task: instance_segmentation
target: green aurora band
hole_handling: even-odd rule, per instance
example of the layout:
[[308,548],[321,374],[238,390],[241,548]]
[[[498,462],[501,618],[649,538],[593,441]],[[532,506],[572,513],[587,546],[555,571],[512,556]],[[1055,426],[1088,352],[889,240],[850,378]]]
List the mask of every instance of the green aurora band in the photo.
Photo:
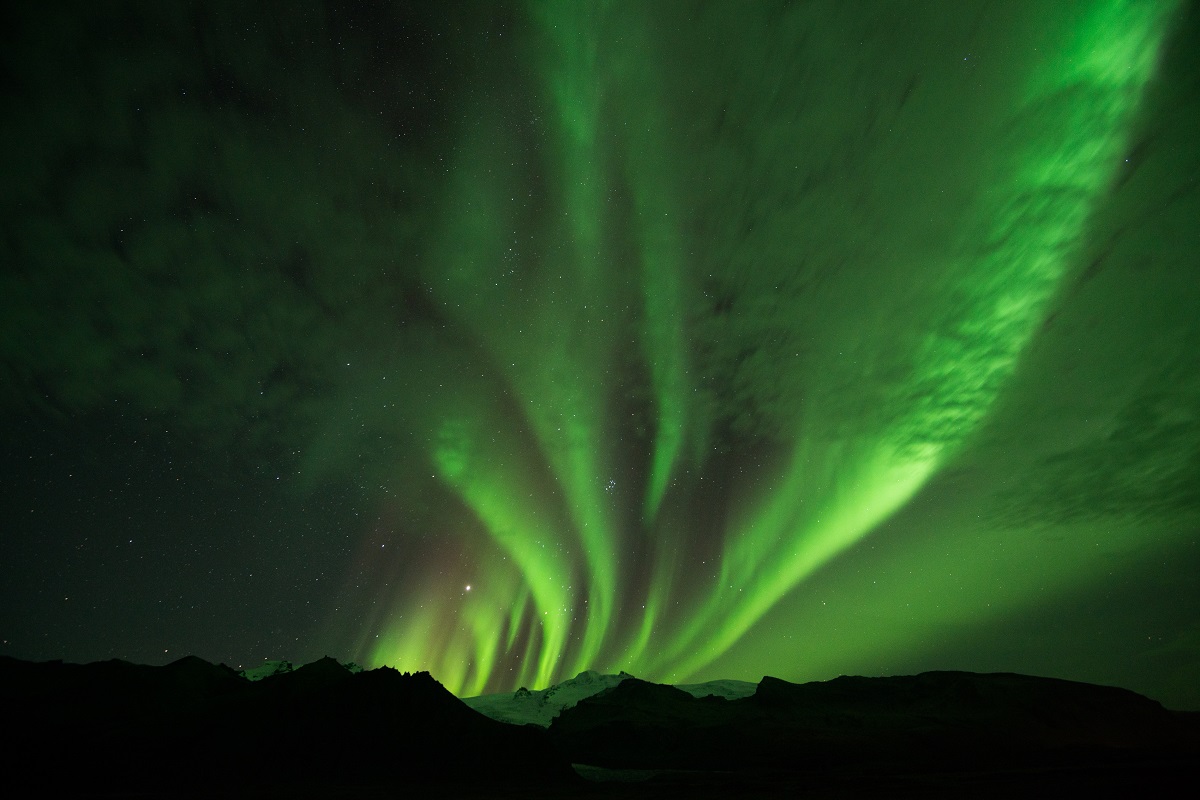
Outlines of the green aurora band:
[[[699,101],[674,105],[688,64],[704,68],[649,3],[531,1],[508,71],[535,86],[534,108],[519,110],[502,88],[475,93],[440,205],[442,224],[423,280],[434,306],[462,341],[428,343],[428,380],[412,391],[401,426],[422,442],[436,489],[463,509],[452,537],[465,548],[470,589],[447,591],[442,576],[406,588],[363,632],[360,655],[371,663],[429,670],[459,695],[545,685],[586,668],[624,669],[647,679],[684,681],[716,662],[780,603],[896,514],[953,460],[992,412],[1073,269],[1096,205],[1117,176],[1136,112],[1175,13],[1174,4],[1124,0],[1044,6],[1037,15],[994,11],[998,42],[1037,57],[1011,57],[978,73],[970,92],[932,77],[915,87],[898,66],[894,136],[855,163],[835,165],[879,197],[905,198],[912,210],[888,220],[872,220],[850,188],[795,188],[787,210],[727,235],[717,209],[733,187],[708,174],[738,153],[696,135]],[[742,193],[786,184],[811,149],[838,153],[838,143],[804,139],[805,126],[782,111],[820,94],[801,80],[805,55],[796,71],[717,115],[764,153],[764,175],[743,177]],[[832,263],[821,208],[857,218],[862,239],[844,246],[855,264]],[[953,202],[925,203],[922,196],[945,190],[897,164],[934,163],[955,176]],[[933,140],[919,124],[951,100],[962,103],[959,125]],[[746,26],[737,33],[754,42],[754,21],[727,15],[696,24]],[[701,316],[690,309],[723,303],[724,314]],[[802,31],[809,22],[799,10],[787,23]],[[854,31],[828,35],[847,48]]]

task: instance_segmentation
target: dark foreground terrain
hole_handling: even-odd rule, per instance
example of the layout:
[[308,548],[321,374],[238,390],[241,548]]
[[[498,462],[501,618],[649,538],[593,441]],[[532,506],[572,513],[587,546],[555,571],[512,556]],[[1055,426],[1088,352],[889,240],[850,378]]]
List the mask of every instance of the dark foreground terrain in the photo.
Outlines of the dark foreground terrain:
[[694,697],[675,688],[629,679],[562,712],[548,729],[495,722],[469,709],[426,673],[402,674],[388,668],[353,674],[331,659],[253,683],[226,667],[189,657],[160,668],[115,661],[85,665],[23,662],[0,657],[0,700],[8,745],[0,761],[9,786],[28,784],[38,792],[92,796],[631,798],[674,797],[1050,797],[1064,794],[1119,797],[1168,792],[1192,797],[1200,787],[1200,722],[1195,715],[1165,710],[1157,703],[1125,690],[1026,676],[943,672],[892,678],[848,678],[798,685],[765,677],[753,696],[733,700]]

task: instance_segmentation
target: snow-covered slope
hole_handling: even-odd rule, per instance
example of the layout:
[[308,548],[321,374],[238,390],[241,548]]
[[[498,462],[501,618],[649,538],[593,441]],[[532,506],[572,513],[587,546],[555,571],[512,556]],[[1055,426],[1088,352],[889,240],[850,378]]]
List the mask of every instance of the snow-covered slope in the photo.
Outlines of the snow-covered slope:
[[727,699],[737,699],[753,695],[757,688],[757,684],[752,682],[736,680],[715,680],[704,683],[679,685],[675,687],[690,694],[695,697],[700,698],[708,696],[718,696]]
[[572,707],[581,700],[613,686],[632,676],[624,672],[614,675],[606,675],[588,670],[568,680],[542,690],[531,691],[522,687],[514,693],[484,695],[462,700],[471,708],[493,719],[514,724],[534,724],[544,727],[564,708]]
[[[513,693],[492,694],[462,699],[468,706],[492,719],[515,724],[534,724],[547,728],[552,720],[563,709],[572,707],[583,699],[615,686],[631,676],[624,672],[614,675],[607,675],[588,670],[571,679],[542,690],[532,691],[522,688]],[[676,687],[696,697],[714,695],[730,699],[744,697],[754,694],[757,684],[745,681],[719,680],[706,683],[683,685]]]
[[[250,681],[256,681],[276,675],[292,672],[295,668],[292,662],[284,660],[277,660],[273,661],[265,661],[259,665],[241,670],[238,674]],[[364,668],[353,662],[349,662],[341,665],[352,673],[362,672]]]
[[294,667],[291,662],[284,660],[276,660],[274,661],[265,661],[261,664],[256,666],[241,670],[238,674],[247,679],[253,681],[261,680],[274,675],[287,673],[293,671]]

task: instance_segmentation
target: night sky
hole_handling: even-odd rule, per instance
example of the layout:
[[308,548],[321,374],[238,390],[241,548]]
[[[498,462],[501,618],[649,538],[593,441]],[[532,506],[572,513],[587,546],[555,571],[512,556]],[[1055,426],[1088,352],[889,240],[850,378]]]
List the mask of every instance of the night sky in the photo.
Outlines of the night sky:
[[50,0],[0,15],[0,170],[3,229],[0,262],[0,653],[28,659],[171,661],[188,653],[234,666],[322,657],[429,672],[459,695],[542,687],[588,668],[665,682],[903,674],[933,669],[1024,672],[1127,686],[1179,709],[1200,707],[1200,5],[1180,2],[643,2],[61,3]]

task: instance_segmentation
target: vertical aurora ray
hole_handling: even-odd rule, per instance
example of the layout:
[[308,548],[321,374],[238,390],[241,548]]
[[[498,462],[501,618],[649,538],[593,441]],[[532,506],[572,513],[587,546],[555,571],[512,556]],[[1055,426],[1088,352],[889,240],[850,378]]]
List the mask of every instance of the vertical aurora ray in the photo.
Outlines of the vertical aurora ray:
[[685,351],[681,304],[682,285],[677,262],[680,250],[669,205],[661,195],[643,182],[635,184],[635,205],[638,210],[641,252],[644,268],[645,327],[643,338],[655,392],[657,417],[643,512],[648,524],[652,523],[657,514],[685,441],[687,379],[684,358]]
[[538,376],[530,398],[529,415],[547,459],[558,476],[587,561],[587,602],[583,641],[573,663],[579,671],[595,661],[609,626],[617,592],[616,535],[604,498],[605,477],[611,474],[604,430],[607,400],[606,381],[612,358],[611,288],[604,273],[610,259],[604,240],[606,178],[598,138],[604,95],[602,56],[593,28],[602,24],[605,2],[573,4],[535,3],[529,8],[547,52],[542,63],[549,108],[555,123],[550,130],[556,170],[562,175],[564,245],[551,268],[566,275],[571,297],[559,301],[575,304],[565,323],[570,333],[546,330],[546,335],[557,339],[552,358],[542,363],[556,366]]
[[[641,339],[654,390],[656,419],[653,448],[646,485],[643,511],[646,523],[652,525],[685,442],[688,392],[684,316],[683,247],[678,229],[680,216],[670,196],[670,171],[664,147],[665,134],[657,110],[662,98],[642,76],[643,92],[636,95],[640,103],[628,105],[628,114],[637,122],[627,146],[627,179],[631,186],[642,272],[644,326]],[[640,76],[629,68],[623,76],[626,86]],[[638,52],[641,63],[655,63],[648,55]],[[635,40],[636,30],[627,29],[627,37]]]
[[626,593],[626,603],[638,620],[636,626],[626,625],[618,632],[617,645],[606,650],[615,665],[640,663],[662,627],[681,549],[688,545],[683,521],[658,515],[687,443],[690,394],[685,310],[687,293],[680,210],[673,190],[674,176],[667,145],[669,138],[663,112],[664,95],[656,83],[659,61],[651,42],[649,26],[638,8],[612,8],[608,27],[619,32],[616,42],[608,42],[607,77],[613,87],[612,114],[621,121],[615,151],[629,204],[629,251],[636,260],[635,283],[640,287],[637,351],[645,365],[652,399],[649,451],[638,455],[646,459],[641,499],[640,528],[629,533],[650,539],[645,546],[652,566]]
[[[696,297],[719,278],[701,250],[712,230],[689,228],[688,145],[669,113],[668,58],[657,55],[653,10],[612,2],[529,2],[523,45],[542,116],[536,153],[522,149],[502,107],[479,100],[480,124],[463,133],[444,200],[446,223],[423,279],[440,313],[478,352],[477,377],[453,377],[402,424],[429,431],[426,455],[438,481],[461,502],[505,560],[469,599],[424,607],[388,629],[370,660],[415,666],[422,657],[452,691],[475,694],[508,681],[543,686],[579,670],[609,665],[652,679],[684,680],[724,655],[775,606],[910,502],[986,421],[1073,267],[1095,207],[1114,178],[1143,89],[1151,75],[1174,5],[1117,1],[1060,11],[1041,40],[1059,48],[1017,68],[990,129],[996,143],[973,168],[954,229],[926,251],[852,254],[843,273],[832,268],[797,305],[775,289],[736,297],[743,307],[772,309],[797,331],[817,319],[790,361],[772,362],[736,399],[759,402],[778,461],[725,470],[717,443],[749,413],[702,396],[696,374],[731,374],[730,365],[763,358],[757,345],[707,352],[697,345]],[[646,401],[633,414],[616,414],[621,365],[636,362]],[[724,520],[697,519],[694,511],[714,474],[729,483]],[[831,310],[866,282],[854,269],[878,271],[880,289],[841,319]],[[545,192],[533,212],[515,206],[516,188],[530,182],[520,160],[532,163]],[[752,285],[755,267],[780,269],[768,251],[736,278]],[[696,551],[716,557],[710,572],[694,575]],[[786,111],[788,87],[781,83],[770,102]],[[819,246],[782,237],[784,252]]]

